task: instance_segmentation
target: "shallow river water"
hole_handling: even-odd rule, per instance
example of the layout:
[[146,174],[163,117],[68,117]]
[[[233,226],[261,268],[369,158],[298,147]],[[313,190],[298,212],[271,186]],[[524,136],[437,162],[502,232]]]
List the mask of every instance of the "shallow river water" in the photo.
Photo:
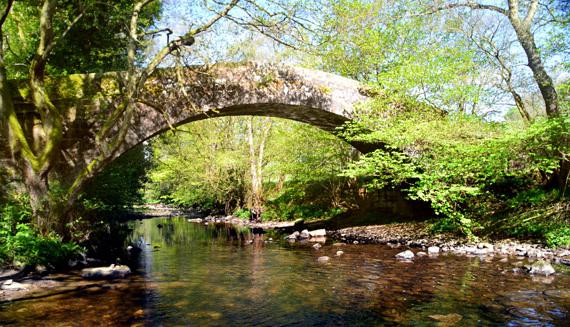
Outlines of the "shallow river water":
[[[555,276],[537,277],[513,273],[512,269],[521,263],[514,258],[505,263],[498,258],[485,258],[448,255],[416,258],[412,263],[397,261],[393,255],[403,250],[377,245],[343,245],[328,243],[319,250],[312,249],[311,244],[287,244],[275,235],[253,235],[247,230],[238,230],[228,225],[206,226],[188,222],[182,218],[158,218],[131,222],[134,230],[131,241],[143,249],[134,269],[134,274],[127,280],[96,283],[82,289],[33,299],[0,304],[0,325],[29,326],[113,326],[117,325],[180,326],[284,326],[372,326],[395,325],[430,326],[570,326],[570,271],[562,266],[555,266],[558,272]],[[316,259],[321,256],[329,256],[331,260],[322,264]],[[68,276],[70,284],[77,283],[79,276]],[[337,257],[337,250],[345,253]]]

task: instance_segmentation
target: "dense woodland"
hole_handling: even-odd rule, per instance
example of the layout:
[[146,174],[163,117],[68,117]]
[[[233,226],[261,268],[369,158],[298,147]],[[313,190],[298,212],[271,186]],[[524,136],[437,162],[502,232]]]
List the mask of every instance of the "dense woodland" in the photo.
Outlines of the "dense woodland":
[[[158,202],[185,207],[193,207],[264,220],[325,219],[358,209],[354,198],[377,189],[398,189],[410,199],[428,202],[434,212],[433,231],[451,231],[464,238],[495,236],[529,238],[555,246],[570,246],[570,5],[563,0],[445,1],[427,0],[203,1],[199,3],[179,1],[116,1],[112,4],[95,1],[20,1],[2,0],[0,10],[0,122],[2,129],[0,150],[8,153],[0,167],[0,259],[7,264],[58,264],[80,251],[95,229],[104,227],[138,204]],[[102,158],[120,148],[142,84],[160,67],[248,61],[297,65],[342,75],[362,82],[373,101],[358,108],[355,119],[332,134],[304,124],[268,117],[229,117],[204,120],[181,126],[135,147],[115,161],[95,160],[67,183],[52,170],[54,164],[62,154],[62,112],[50,100],[46,85],[50,79],[77,73],[127,71],[115,111],[98,136]],[[17,110],[9,80],[26,81],[40,122],[31,139]],[[361,154],[339,138],[385,145],[372,153]]]

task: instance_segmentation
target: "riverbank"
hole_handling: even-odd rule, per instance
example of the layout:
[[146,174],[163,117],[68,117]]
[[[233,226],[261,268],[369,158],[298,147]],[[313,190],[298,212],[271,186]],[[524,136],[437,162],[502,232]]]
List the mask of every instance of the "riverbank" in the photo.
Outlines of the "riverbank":
[[353,227],[332,231],[326,234],[345,243],[362,244],[385,244],[394,248],[398,247],[416,249],[420,252],[425,251],[430,247],[437,248],[436,252],[451,253],[458,255],[492,257],[496,256],[505,257],[509,256],[533,259],[541,259],[563,264],[570,265],[570,249],[566,248],[553,249],[537,243],[528,243],[514,239],[482,240],[475,242],[449,234],[432,234],[429,229],[429,224],[422,222],[399,223],[384,225]]
[[[570,248],[549,248],[542,244],[525,242],[517,239],[511,239],[481,240],[474,242],[451,233],[432,233],[429,222],[418,222],[394,223],[380,225],[360,226],[331,230],[327,229],[326,235],[338,242],[354,244],[380,244],[387,245],[393,248],[411,249],[417,252],[424,252],[430,247],[437,248],[440,253],[452,253],[456,255],[491,257],[497,256],[504,257],[508,256],[533,259],[541,259],[556,263],[570,265]],[[306,223],[302,221],[290,222],[252,222],[232,216],[220,217],[209,216],[204,218],[188,219],[192,222],[208,224],[213,223],[228,223],[243,227],[247,227],[253,230],[277,230],[283,232],[285,238],[289,232],[318,229],[323,227],[323,221]]]
[[[326,221],[305,222],[301,220],[295,221],[279,221],[253,222],[233,216],[209,216],[198,218],[194,211],[184,211],[166,206],[160,206],[160,212],[165,216],[173,216],[180,215],[188,217],[190,222],[209,224],[214,223],[227,223],[256,230],[278,230],[285,234],[296,231],[326,228],[328,236],[339,242],[355,244],[383,244],[393,247],[398,247],[414,249],[419,252],[426,251],[428,247],[438,247],[442,253],[452,253],[458,255],[477,256],[504,256],[525,257],[533,259],[542,259],[557,263],[570,264],[570,248],[550,248],[542,244],[511,238],[484,239],[474,242],[452,233],[433,233],[428,222],[420,221],[340,228],[328,228]],[[157,207],[151,207],[149,217],[154,217],[157,212],[153,210]]]

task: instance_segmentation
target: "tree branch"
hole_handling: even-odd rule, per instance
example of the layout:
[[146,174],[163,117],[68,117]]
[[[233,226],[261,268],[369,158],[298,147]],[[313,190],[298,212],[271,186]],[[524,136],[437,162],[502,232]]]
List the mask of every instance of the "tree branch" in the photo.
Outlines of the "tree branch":
[[207,22],[201,26],[195,29],[190,31],[183,36],[182,38],[190,36],[194,36],[207,30],[217,22],[224,17],[227,16],[230,11],[238,4],[240,0],[232,0],[224,9],[215,16],[213,17]]
[[508,0],[508,4],[509,10],[508,16],[512,21],[516,21],[517,23],[520,21],[519,16],[519,4],[518,0]]
[[232,0],[224,9],[213,17],[207,22],[201,26],[188,32],[177,39],[172,41],[158,52],[143,71],[139,79],[138,86],[141,87],[146,79],[151,75],[164,59],[164,58],[177,49],[183,46],[191,46],[195,41],[194,36],[207,30],[213,26],[217,22],[221,19],[227,16],[230,11],[238,4],[240,0]]
[[76,16],[74,20],[68,25],[66,29],[58,38],[53,40],[47,47],[45,51],[45,56],[49,55],[49,54],[58,43],[60,41],[65,38],[65,37],[70,31],[73,27],[83,16],[85,12],[85,9],[81,11],[81,13],[77,16]]
[[530,6],[526,16],[522,24],[528,27],[531,25],[532,21],[533,20],[538,8],[538,0],[532,0],[530,4]]
[[14,0],[9,0],[5,9],[1,17],[0,18],[0,29],[1,29],[7,18],[10,12],[14,2]]
[[424,13],[425,14],[432,14],[441,11],[458,8],[469,8],[477,10],[488,10],[496,12],[506,16],[510,16],[507,10],[503,8],[494,5],[490,5],[480,4],[469,0],[469,1],[462,3],[449,3],[439,7],[432,8],[430,12]]

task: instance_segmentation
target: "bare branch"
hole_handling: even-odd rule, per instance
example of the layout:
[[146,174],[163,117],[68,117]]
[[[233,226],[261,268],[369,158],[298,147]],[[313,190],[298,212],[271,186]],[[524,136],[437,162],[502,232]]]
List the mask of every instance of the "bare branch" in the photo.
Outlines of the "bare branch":
[[449,3],[442,6],[438,7],[431,8],[431,10],[422,14],[422,15],[431,14],[441,11],[458,8],[469,8],[477,10],[488,10],[496,12],[509,17],[509,13],[506,9],[493,5],[480,4],[470,0],[463,3]]
[[207,30],[210,28],[217,22],[224,17],[227,16],[230,11],[238,4],[240,0],[232,0],[223,10],[213,17],[207,22],[201,26],[186,33],[184,37],[194,36]]
[[532,0],[530,4],[530,6],[526,16],[523,22],[524,25],[529,27],[533,20],[538,8],[538,0]]

